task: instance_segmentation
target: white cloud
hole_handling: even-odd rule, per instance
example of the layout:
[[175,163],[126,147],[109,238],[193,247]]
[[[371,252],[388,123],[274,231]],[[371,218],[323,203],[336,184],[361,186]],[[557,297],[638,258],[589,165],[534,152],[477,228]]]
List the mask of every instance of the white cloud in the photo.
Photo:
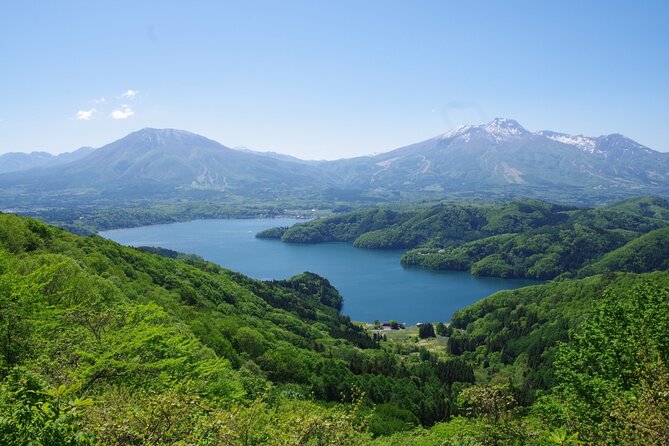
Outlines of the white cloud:
[[122,105],[120,109],[115,110],[111,112],[111,117],[116,120],[126,119],[134,115],[136,113],[127,105]]
[[129,89],[120,96],[129,99],[133,99],[138,95],[139,91]]
[[81,120],[87,121],[92,119],[94,117],[93,115],[98,111],[94,108],[92,108],[88,110],[79,110],[76,114],[76,119]]
[[101,97],[99,98],[90,100],[89,102],[96,105],[101,104],[107,101],[105,97]]

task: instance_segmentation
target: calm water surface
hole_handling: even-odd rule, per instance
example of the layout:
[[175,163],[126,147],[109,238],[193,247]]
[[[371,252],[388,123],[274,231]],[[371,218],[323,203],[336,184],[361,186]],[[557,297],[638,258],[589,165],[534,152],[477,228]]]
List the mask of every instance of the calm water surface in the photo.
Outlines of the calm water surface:
[[498,290],[511,289],[537,283],[529,280],[511,280],[495,278],[476,278],[464,272],[434,271],[401,267],[400,260],[402,251],[372,250],[359,249],[345,243],[332,243],[308,245],[282,243],[278,240],[256,239],[255,234],[264,229],[277,226],[288,226],[300,221],[292,219],[258,219],[230,220],[208,220],[107,231],[100,234],[122,244],[134,246],[157,246],[187,253],[193,253],[227,268],[258,279],[284,279],[305,271],[310,271],[328,278],[344,297],[344,312],[355,320],[370,321],[377,319],[384,321],[393,319],[410,324],[422,321],[448,321],[454,312]]

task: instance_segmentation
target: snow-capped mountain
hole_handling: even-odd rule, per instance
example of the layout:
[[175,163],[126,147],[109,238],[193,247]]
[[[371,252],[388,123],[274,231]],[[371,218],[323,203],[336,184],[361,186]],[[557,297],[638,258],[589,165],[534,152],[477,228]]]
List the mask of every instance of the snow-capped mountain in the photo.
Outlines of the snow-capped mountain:
[[637,193],[641,190],[662,195],[669,195],[669,154],[654,151],[622,135],[616,134],[594,137],[546,131],[531,132],[514,120],[507,118],[497,118],[487,123],[479,125],[462,125],[434,138],[372,157],[337,161],[339,171],[355,171],[358,175],[348,177],[350,186],[407,191],[484,195],[486,190],[548,197],[556,195],[597,195]]

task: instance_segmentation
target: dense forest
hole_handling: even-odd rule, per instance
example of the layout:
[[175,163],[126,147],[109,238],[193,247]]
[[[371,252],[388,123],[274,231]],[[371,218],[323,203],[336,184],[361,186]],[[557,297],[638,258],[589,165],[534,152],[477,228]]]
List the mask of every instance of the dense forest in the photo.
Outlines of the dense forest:
[[[382,209],[362,210],[294,225],[289,228],[275,228],[259,233],[258,237],[279,238],[288,243],[352,242],[355,247],[374,249],[408,249],[401,260],[404,265],[435,269],[468,271],[475,275],[509,278],[552,279],[559,276],[583,277],[608,271],[643,272],[666,269],[669,255],[669,201],[659,198],[638,198],[598,208],[581,209],[552,204],[536,200],[520,200],[501,205],[440,204],[426,209],[399,211]],[[633,253],[644,250],[641,262]]]
[[80,237],[31,219],[0,214],[0,444],[81,445],[193,444],[198,445],[404,444],[421,445],[500,445],[595,444],[667,444],[669,379],[669,277],[666,272],[646,274],[608,273],[578,280],[564,280],[513,291],[497,293],[455,314],[451,323],[381,334],[357,324],[339,313],[343,297],[323,278],[308,272],[284,281],[260,282],[191,256],[156,248],[130,249],[96,236]]

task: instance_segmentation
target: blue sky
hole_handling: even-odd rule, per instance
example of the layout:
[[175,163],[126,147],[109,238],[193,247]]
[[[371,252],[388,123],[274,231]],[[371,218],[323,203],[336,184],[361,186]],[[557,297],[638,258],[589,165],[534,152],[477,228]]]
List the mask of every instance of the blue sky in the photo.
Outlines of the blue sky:
[[546,129],[594,136],[618,131],[656,150],[669,151],[669,1],[371,1],[137,1],[2,1],[0,12],[0,152],[42,150],[58,153],[87,145],[98,147],[143,127],[178,128],[198,133],[228,145],[275,151],[313,159],[346,157],[385,151],[435,136],[461,123],[476,124],[501,116],[514,118],[530,130]]

